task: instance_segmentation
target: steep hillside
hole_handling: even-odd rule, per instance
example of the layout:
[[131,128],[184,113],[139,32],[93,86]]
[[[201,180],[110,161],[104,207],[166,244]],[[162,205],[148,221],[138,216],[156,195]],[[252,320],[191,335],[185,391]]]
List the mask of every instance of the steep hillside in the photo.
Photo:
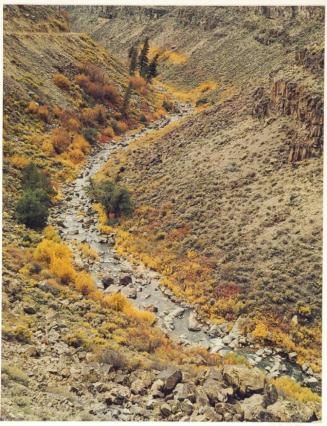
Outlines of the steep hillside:
[[[219,89],[210,93],[205,103],[219,103],[165,135],[131,145],[127,153],[117,153],[102,172],[132,189],[139,211],[122,226],[130,232],[130,241],[121,241],[121,251],[146,261],[166,276],[165,282],[178,296],[194,302],[203,313],[216,320],[236,319],[240,315],[254,317],[256,325],[264,323],[266,328],[261,339],[298,351],[300,359],[308,359],[318,366],[320,361],[322,182],[323,78],[323,8],[120,8],[110,7],[88,11],[69,10],[73,26],[85,25],[98,40],[116,46],[117,52],[123,52],[135,40],[140,40],[147,35],[159,49],[170,49],[185,55],[185,63],[162,62],[162,74],[167,84],[177,87],[194,86],[208,79],[216,82]],[[115,38],[115,27],[124,24],[133,28],[124,38]]]
[[[316,421],[321,418],[320,378],[321,356],[321,230],[323,102],[322,93],[323,46],[322,8],[62,7],[26,6],[5,6],[4,10],[3,272],[2,329],[2,420]],[[141,75],[141,69],[133,73],[126,54],[134,43],[140,46],[150,36],[150,60],[159,53],[159,78]]]

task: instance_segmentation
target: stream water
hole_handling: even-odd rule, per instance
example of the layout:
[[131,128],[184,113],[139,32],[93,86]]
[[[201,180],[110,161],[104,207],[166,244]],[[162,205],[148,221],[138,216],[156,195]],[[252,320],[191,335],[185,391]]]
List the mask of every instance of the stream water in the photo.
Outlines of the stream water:
[[[170,291],[160,285],[160,276],[142,265],[133,265],[126,260],[118,256],[114,247],[114,236],[101,235],[97,228],[97,216],[91,206],[91,202],[87,195],[87,190],[91,177],[100,169],[115,151],[124,149],[133,141],[142,136],[151,132],[156,128],[163,128],[169,123],[176,121],[192,113],[192,109],[187,105],[180,105],[180,112],[160,120],[148,127],[126,136],[120,141],[114,144],[108,144],[89,158],[78,178],[63,189],[63,201],[52,209],[51,216],[49,222],[56,226],[63,239],[73,248],[76,261],[83,263],[83,268],[88,269],[93,276],[98,286],[106,292],[113,292],[120,291],[132,300],[135,306],[141,309],[156,309],[157,325],[172,338],[186,345],[200,345],[211,351],[217,352],[223,355],[232,351],[246,357],[250,363],[264,369],[272,376],[289,375],[318,391],[320,390],[320,379],[303,372],[300,366],[288,360],[280,351],[269,348],[264,348],[258,351],[251,345],[236,348],[222,342],[222,338],[213,336],[208,325],[196,322],[197,326],[190,330],[190,316],[194,316],[194,311],[191,306],[184,302],[176,300]],[[74,249],[73,240],[85,243],[97,250],[99,256],[97,260],[86,265],[79,256],[78,251]],[[105,289],[102,281],[105,276],[110,276],[114,281]],[[123,275],[128,276],[128,285],[121,285],[121,279]]]

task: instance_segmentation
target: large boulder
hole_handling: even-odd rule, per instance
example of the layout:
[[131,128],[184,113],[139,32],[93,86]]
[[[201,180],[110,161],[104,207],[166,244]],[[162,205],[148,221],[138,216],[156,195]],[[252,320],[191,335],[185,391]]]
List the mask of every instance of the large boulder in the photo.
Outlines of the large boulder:
[[280,399],[273,404],[267,407],[267,412],[277,420],[275,421],[286,422],[309,422],[317,420],[317,417],[314,408],[308,404],[304,404],[293,401],[283,400]]
[[223,376],[226,382],[238,393],[242,396],[250,396],[254,393],[257,393],[263,391],[265,383],[265,376],[263,372],[257,368],[249,368],[245,366],[241,365],[226,365],[223,370]]
[[193,313],[192,311],[189,317],[188,324],[188,329],[191,331],[200,331],[202,327],[201,328],[201,324],[197,321],[194,311]]
[[241,404],[241,407],[243,411],[245,421],[263,421],[267,419],[267,414],[264,407],[264,396],[260,394],[255,394],[250,397],[243,400]]
[[162,386],[162,391],[166,394],[168,394],[172,392],[175,388],[178,383],[182,382],[182,371],[178,369],[176,370],[169,370],[164,373],[165,378],[163,388]]

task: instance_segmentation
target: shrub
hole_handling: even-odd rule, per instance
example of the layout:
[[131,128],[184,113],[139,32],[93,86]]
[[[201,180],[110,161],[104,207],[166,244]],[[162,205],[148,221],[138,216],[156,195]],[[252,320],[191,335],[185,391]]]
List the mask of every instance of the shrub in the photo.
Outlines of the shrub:
[[64,75],[59,73],[55,74],[54,73],[53,79],[54,83],[60,88],[67,91],[70,89],[71,83],[68,78]]
[[44,190],[49,196],[49,197],[55,194],[51,183],[47,176],[41,171],[37,167],[34,163],[30,162],[22,171],[22,184],[24,189],[32,189],[30,190],[40,189]]
[[66,125],[65,125],[69,130],[74,131],[78,131],[80,129],[81,125],[80,121],[78,119],[74,118],[69,118],[67,121]]
[[38,229],[43,227],[46,225],[48,216],[48,206],[41,201],[46,198],[46,194],[43,190],[41,193],[36,191],[26,190],[16,205],[16,216],[19,222],[23,223],[27,226],[34,229]]
[[11,157],[9,161],[13,166],[14,167],[19,169],[23,169],[30,163],[28,159],[25,157],[15,155]]
[[116,370],[120,369],[124,369],[128,366],[128,362],[126,356],[125,358],[124,354],[111,349],[105,348],[98,354],[97,358],[100,363],[108,364],[112,366]]
[[134,76],[136,77],[131,77],[130,80],[131,86],[135,89],[140,89],[142,87],[146,86],[146,82],[145,79],[139,76]]
[[42,120],[46,122],[48,122],[49,114],[48,106],[44,105],[43,105],[38,108],[38,112],[37,113]]
[[291,378],[286,376],[282,376],[273,380],[273,382],[277,389],[281,394],[282,396],[297,400],[303,402],[307,402],[311,401],[320,402],[321,400],[320,396],[312,391],[308,388],[303,387]]
[[104,296],[102,302],[103,305],[119,312],[123,312],[127,305],[131,304],[130,303],[126,298],[125,296],[120,293],[114,293],[116,294],[112,294]]
[[110,102],[114,104],[117,104],[119,101],[119,94],[117,88],[111,84],[107,83],[102,88],[102,93],[104,98]]
[[76,84],[85,89],[90,82],[90,81],[89,77],[84,74],[78,74],[75,78],[75,80]]
[[74,282],[75,275],[76,273],[72,265],[68,259],[63,259],[59,257],[53,256],[51,260],[50,269],[51,272],[57,276],[60,280],[62,284],[67,284],[73,282]]
[[51,261],[55,257],[62,259],[71,259],[72,255],[71,250],[65,245],[59,242],[59,243],[53,240],[45,239],[40,242],[34,251],[33,256],[36,261],[44,262],[50,265]]
[[65,129],[61,128],[57,128],[52,131],[52,133],[50,137],[50,141],[56,154],[60,154],[64,152],[69,146],[71,142],[71,138],[69,134]]
[[121,134],[124,133],[128,130],[128,128],[127,124],[123,121],[118,121],[117,125],[119,130],[120,135]]
[[83,131],[83,135],[86,140],[92,145],[95,145],[97,142],[97,136],[98,132],[97,129],[93,128],[85,128]]
[[113,214],[117,216],[125,215],[127,216],[131,214],[133,210],[132,204],[128,190],[125,188],[121,187],[113,182],[108,180],[104,180],[94,185],[91,189],[91,194],[94,199],[98,202],[102,204],[106,211],[107,215]]
[[32,114],[36,114],[37,113],[39,108],[39,104],[37,102],[33,101],[30,101],[26,109],[27,111],[28,112]]
[[77,290],[82,293],[82,295],[86,296],[96,290],[96,287],[93,279],[90,274],[89,274],[85,272],[80,272],[76,274],[75,281],[75,285]]
[[172,111],[174,110],[174,106],[172,102],[165,100],[164,100],[162,104],[163,108],[168,112]]
[[115,134],[113,129],[112,127],[108,127],[104,129],[103,134],[104,135],[110,138],[113,138]]
[[29,379],[26,373],[17,367],[12,365],[8,365],[10,364],[6,362],[3,362],[1,369],[2,374],[7,374],[8,377],[12,380],[27,386]]

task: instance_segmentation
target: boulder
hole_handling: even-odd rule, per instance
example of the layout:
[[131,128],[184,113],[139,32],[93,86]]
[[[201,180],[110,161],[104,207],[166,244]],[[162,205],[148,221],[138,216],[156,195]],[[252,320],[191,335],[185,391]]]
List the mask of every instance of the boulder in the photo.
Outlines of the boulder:
[[104,287],[104,289],[107,289],[110,285],[114,284],[114,279],[110,276],[106,276],[102,278],[102,283]]
[[124,274],[120,276],[119,280],[119,284],[125,286],[131,284],[132,284],[132,276],[128,274]]
[[194,407],[192,403],[189,399],[185,399],[181,404],[181,408],[182,412],[189,416],[193,413]]
[[190,317],[189,315],[188,325],[188,329],[191,331],[200,331],[201,329],[201,325],[197,320],[194,312],[191,312]]
[[183,401],[187,399],[192,402],[194,403],[196,400],[195,389],[196,389],[194,384],[188,383],[178,383],[175,388],[173,392],[176,400]]
[[160,406],[160,413],[161,413],[163,417],[168,417],[172,414],[171,407],[166,403],[165,403]]
[[219,338],[212,339],[210,342],[211,349],[210,350],[211,353],[216,353],[218,352],[225,347],[225,343],[224,345],[222,338],[218,337]]
[[273,404],[267,407],[267,411],[276,421],[285,422],[310,422],[318,419],[317,418],[315,411],[311,406],[307,404],[302,404],[294,401],[282,400],[280,399]]
[[182,381],[182,374],[181,370],[176,370],[172,371],[167,371],[166,374],[167,374],[163,385],[162,390],[165,394],[169,394],[170,393],[175,389],[176,385]]
[[250,397],[243,400],[241,404],[241,407],[243,411],[244,415],[244,420],[247,421],[262,421],[266,420],[267,415],[264,408],[264,396],[260,394],[255,394]]
[[223,370],[223,376],[226,382],[238,393],[242,396],[249,396],[254,393],[263,391],[265,382],[265,376],[262,371],[257,368],[249,368],[245,366],[241,365],[226,365]]

